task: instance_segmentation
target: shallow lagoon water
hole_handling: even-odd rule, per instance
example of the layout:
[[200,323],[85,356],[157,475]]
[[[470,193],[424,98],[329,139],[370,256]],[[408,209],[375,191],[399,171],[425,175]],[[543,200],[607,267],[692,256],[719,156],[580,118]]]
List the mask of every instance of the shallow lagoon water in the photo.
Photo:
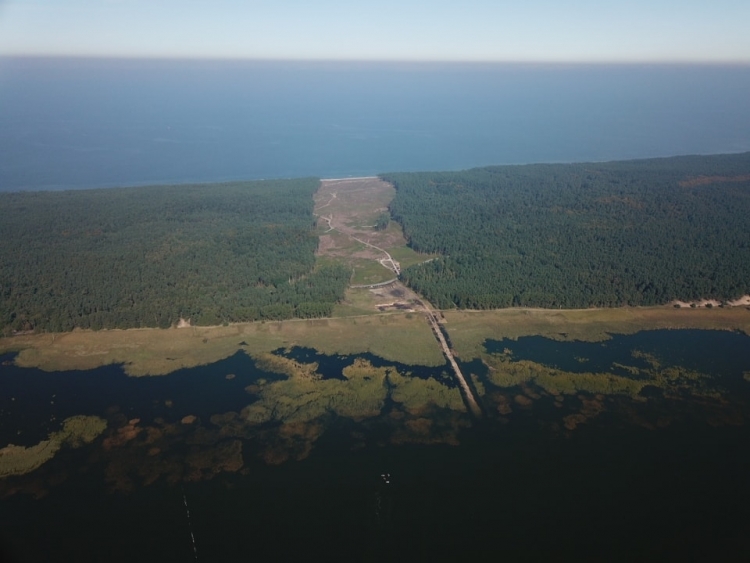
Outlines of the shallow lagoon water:
[[[48,372],[31,368],[27,369],[6,365],[0,366],[0,385],[2,389],[0,396],[0,443],[26,445],[42,440],[53,427],[65,418],[81,413],[103,415],[108,408],[117,407],[130,418],[137,417],[147,423],[158,417],[177,419],[190,415],[207,418],[213,414],[230,410],[239,410],[250,402],[244,388],[260,377],[268,379],[280,379],[279,375],[258,370],[250,357],[240,351],[233,356],[206,366],[178,370],[167,376],[135,378],[126,375],[121,366],[111,365],[88,371]],[[0,362],[12,362],[13,354],[0,356]],[[234,378],[226,379],[232,373]]]
[[694,369],[722,376],[742,377],[742,373],[750,363],[750,340],[745,333],[714,330],[650,330],[627,335],[615,334],[609,339],[601,342],[554,340],[540,336],[523,337],[516,340],[488,340],[486,344],[487,352],[497,352],[508,348],[515,359],[531,359],[567,371],[605,371],[613,369],[616,363],[648,367],[648,362],[641,357],[633,356],[633,350],[654,356],[667,364],[688,366]]
[[[280,349],[273,353],[305,363],[318,363],[320,372],[326,377],[333,377],[342,379],[341,370],[352,363],[352,356],[335,356],[323,354],[311,348],[295,346],[288,350]],[[442,366],[433,367],[410,365],[386,360],[370,353],[356,355],[356,357],[365,360],[375,367],[394,367],[401,373],[422,379],[433,378],[448,387],[453,388],[458,386],[450,371],[450,367],[446,364]]]
[[646,368],[650,364],[641,354],[647,355],[666,365],[688,366],[692,369],[712,374],[725,380],[725,384],[736,384],[742,380],[742,375],[750,363],[750,341],[747,335],[737,332],[694,330],[652,330],[629,335],[613,335],[610,339],[600,342],[554,340],[538,336],[524,337],[514,340],[488,340],[485,345],[488,352],[501,352],[507,349],[515,360],[528,359],[569,372],[612,372],[623,374],[624,370],[617,364]]
[[[750,489],[745,472],[750,463],[748,427],[750,384],[742,375],[750,370],[747,335],[707,331],[650,331],[597,343],[570,343],[533,339],[503,342],[515,359],[575,367],[583,357],[610,366],[635,349],[686,369],[709,370],[710,389],[682,396],[596,396],[582,392],[559,399],[531,383],[507,390],[487,387],[485,419],[473,422],[464,414],[440,408],[416,413],[387,401],[379,415],[357,420],[331,413],[303,425],[323,427],[306,457],[266,464],[265,447],[297,447],[277,439],[285,424],[270,422],[230,434],[231,424],[210,416],[238,410],[259,398],[243,389],[265,379],[271,385],[284,377],[259,370],[243,352],[217,363],[160,377],[127,378],[116,365],[87,372],[52,373],[1,365],[2,434],[33,443],[46,431],[51,415],[96,414],[109,419],[108,431],[89,447],[62,451],[32,474],[0,480],[2,539],[9,553],[24,561],[191,561],[193,556],[182,493],[187,497],[200,561],[233,561],[249,559],[299,561],[317,554],[331,561],[383,561],[572,558],[594,560],[735,560],[750,552]],[[407,427],[420,428],[424,421],[457,427],[458,446],[439,442],[440,432],[406,434]],[[594,400],[602,409],[571,431],[561,421]],[[238,468],[217,454],[221,445],[241,441],[242,467]],[[490,393],[506,393],[513,411],[502,416],[491,408]],[[289,350],[299,363],[322,360],[313,350]],[[701,342],[729,362],[702,362]],[[144,427],[133,439],[116,441],[125,428]],[[201,465],[204,457],[222,469],[215,471]],[[192,424],[180,423],[185,414],[199,415]],[[384,488],[380,474],[390,473],[393,482]],[[355,357],[337,357],[339,365],[353,364]],[[512,402],[521,393],[528,401]]]

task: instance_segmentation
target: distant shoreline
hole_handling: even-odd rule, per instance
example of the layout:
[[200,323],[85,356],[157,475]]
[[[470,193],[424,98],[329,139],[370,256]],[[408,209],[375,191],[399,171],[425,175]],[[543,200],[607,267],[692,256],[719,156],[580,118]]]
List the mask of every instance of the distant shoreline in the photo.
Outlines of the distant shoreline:
[[[30,184],[5,187],[0,186],[0,195],[22,192],[50,192],[129,188],[142,188],[151,187],[213,185],[235,183],[283,180],[296,180],[306,178],[315,178],[323,182],[342,182],[380,178],[386,171],[374,175],[354,176],[343,176],[323,178],[319,173],[251,177],[243,175],[209,178],[192,178],[156,179],[140,181],[134,181],[63,184]],[[738,155],[750,153],[748,148],[733,150],[724,150],[717,152],[677,152],[663,155],[603,158],[549,159],[534,159],[521,161],[480,163],[465,167],[453,167],[437,168],[430,171],[445,173],[484,168],[528,166],[538,165],[597,164],[660,160],[681,157]],[[402,169],[400,173],[411,173],[417,170]]]

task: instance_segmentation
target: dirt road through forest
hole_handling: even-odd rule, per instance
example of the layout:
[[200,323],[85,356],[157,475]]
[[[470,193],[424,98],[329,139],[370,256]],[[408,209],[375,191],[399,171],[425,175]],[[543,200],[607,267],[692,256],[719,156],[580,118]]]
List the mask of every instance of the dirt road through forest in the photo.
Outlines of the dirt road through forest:
[[[398,278],[401,272],[401,266],[388,249],[402,249],[415,255],[417,262],[430,261],[431,257],[420,257],[408,249],[400,226],[392,222],[385,230],[379,231],[374,228],[379,215],[387,211],[388,205],[395,195],[394,187],[376,177],[322,180],[320,189],[315,196],[314,215],[326,225],[320,236],[319,255],[365,269],[362,263],[377,263]],[[392,310],[416,312],[424,316],[455,376],[469,412],[477,418],[482,417],[482,410],[470,385],[462,373],[442,331],[440,316],[426,300],[396,279],[387,277],[381,281],[350,285],[357,291],[370,291],[372,298],[372,310],[381,312]]]

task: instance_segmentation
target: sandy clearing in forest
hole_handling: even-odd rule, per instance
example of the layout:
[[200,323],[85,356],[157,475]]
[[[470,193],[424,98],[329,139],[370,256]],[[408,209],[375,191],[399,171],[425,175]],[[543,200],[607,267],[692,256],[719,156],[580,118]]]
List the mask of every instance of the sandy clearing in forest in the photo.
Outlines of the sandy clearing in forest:
[[387,209],[388,205],[395,195],[395,187],[377,177],[353,178],[322,180],[320,188],[314,197],[315,204],[314,213],[332,229],[350,237],[363,240],[365,244],[387,249],[407,245],[399,225],[393,224],[387,230],[379,231],[371,228],[379,213]]

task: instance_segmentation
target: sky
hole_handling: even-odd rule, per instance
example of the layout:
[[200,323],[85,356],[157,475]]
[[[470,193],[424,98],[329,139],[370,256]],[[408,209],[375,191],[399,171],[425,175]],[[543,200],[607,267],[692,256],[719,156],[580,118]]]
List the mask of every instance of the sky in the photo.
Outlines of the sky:
[[501,61],[534,62],[701,62],[750,63],[750,0],[263,0],[0,0],[0,55],[102,56],[107,57],[367,60]]

